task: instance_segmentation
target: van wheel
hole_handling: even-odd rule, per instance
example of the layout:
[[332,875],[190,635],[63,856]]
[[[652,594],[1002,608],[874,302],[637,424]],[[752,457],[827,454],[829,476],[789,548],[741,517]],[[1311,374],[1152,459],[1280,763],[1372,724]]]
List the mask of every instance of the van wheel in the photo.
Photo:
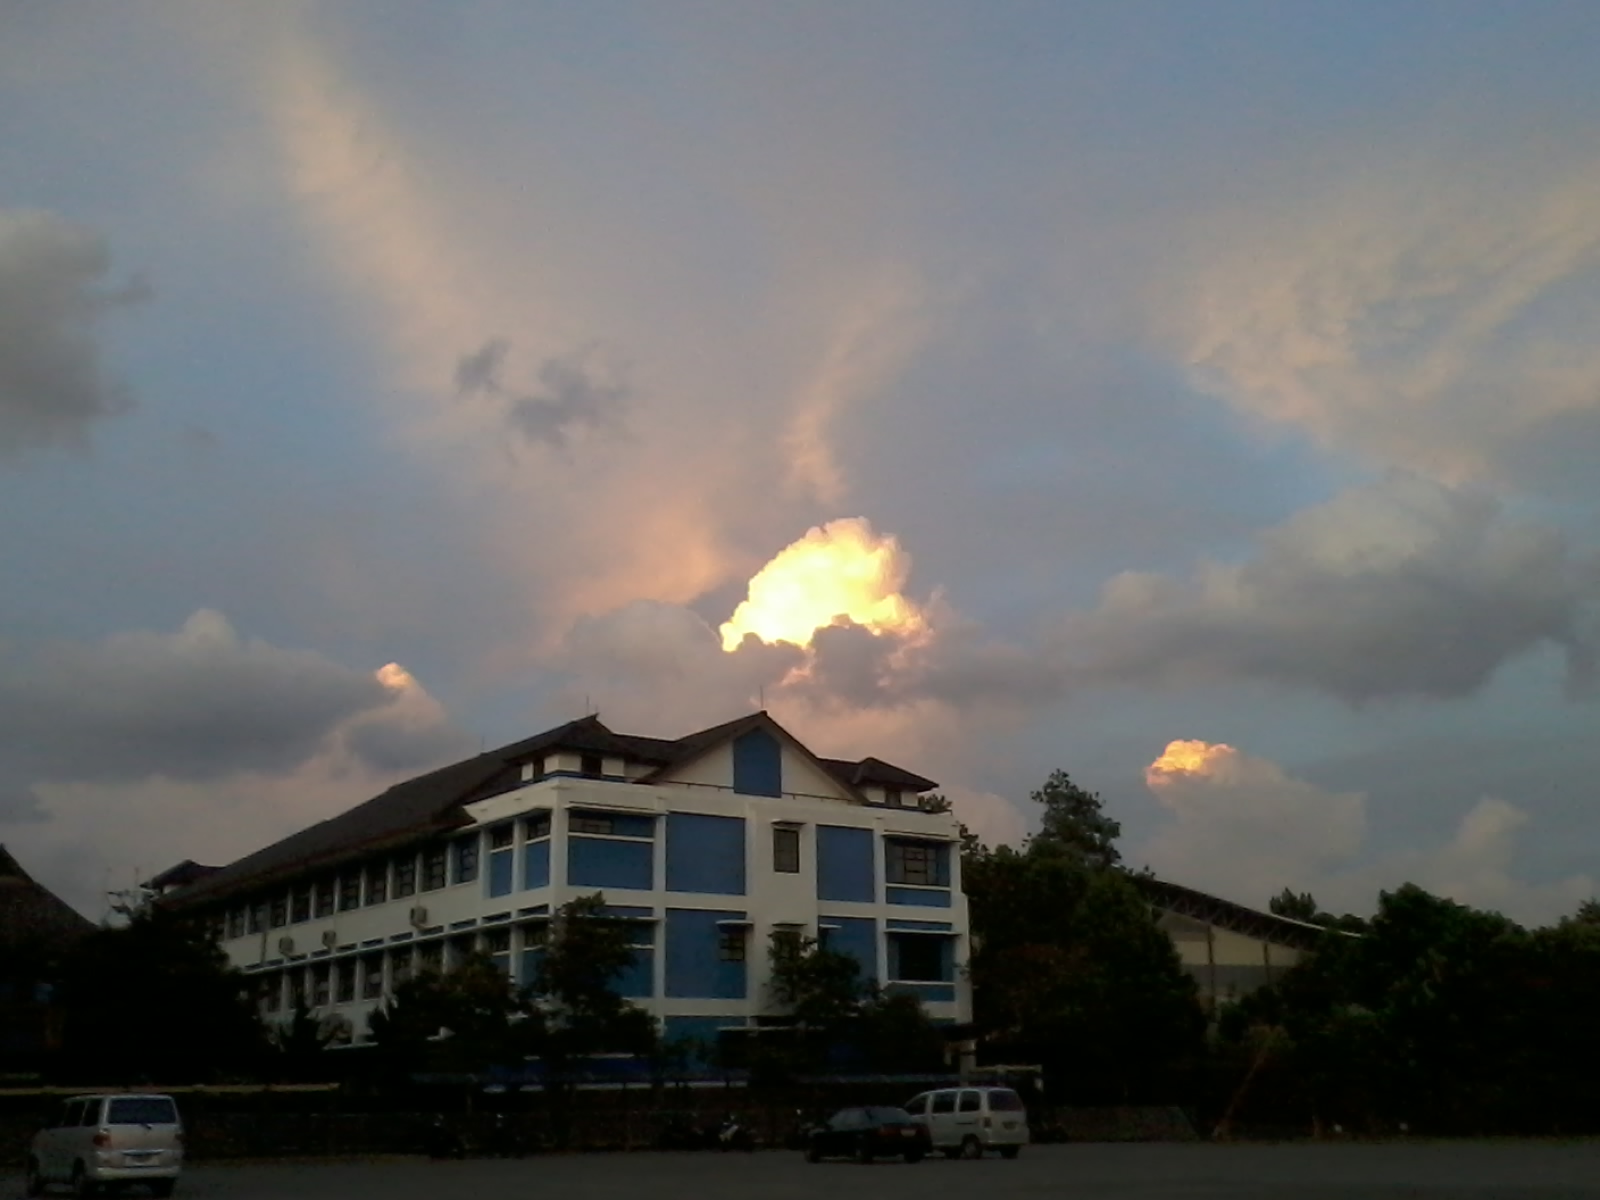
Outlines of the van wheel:
[[871,1164],[874,1157],[872,1145],[864,1136],[858,1143],[854,1159],[859,1163],[864,1164]]
[[960,1157],[969,1160],[981,1159],[983,1153],[983,1147],[977,1138],[969,1135],[962,1142],[960,1148]]
[[88,1177],[83,1163],[79,1161],[74,1164],[70,1180],[71,1194],[75,1197],[90,1197],[96,1194],[96,1184]]
[[1003,1159],[1014,1160],[1018,1158],[1021,1148],[1019,1145],[1007,1145],[999,1148],[999,1153]]
[[39,1171],[39,1166],[37,1160],[30,1158],[26,1164],[25,1187],[25,1195],[30,1198],[44,1195],[45,1183]]

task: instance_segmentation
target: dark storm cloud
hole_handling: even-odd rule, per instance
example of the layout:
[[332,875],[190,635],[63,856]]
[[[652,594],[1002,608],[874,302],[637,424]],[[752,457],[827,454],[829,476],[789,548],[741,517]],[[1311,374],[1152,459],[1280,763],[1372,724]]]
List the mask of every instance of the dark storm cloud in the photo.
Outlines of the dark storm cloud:
[[96,321],[107,309],[139,300],[144,292],[136,286],[115,293],[99,290],[110,265],[103,239],[92,231],[48,213],[0,211],[0,459],[28,449],[82,444],[91,423],[125,411],[132,404],[126,393],[105,376],[95,339]]
[[1258,554],[1243,565],[1203,564],[1186,578],[1140,573],[1119,575],[1106,586],[1098,610],[1068,620],[1067,639],[1088,676],[1101,681],[1152,683],[1249,678],[1324,691],[1352,703],[1399,696],[1460,697],[1478,690],[1504,662],[1545,643],[1566,651],[1570,687],[1585,688],[1593,671],[1593,605],[1597,597],[1595,565],[1578,557],[1557,532],[1510,521],[1493,498],[1405,476],[1394,476],[1302,513],[1260,537]]
[[240,638],[222,615],[204,610],[192,616],[178,633],[129,632],[94,643],[64,643],[44,647],[24,662],[7,662],[0,683],[0,754],[10,783],[0,794],[0,807],[16,809],[27,784],[39,781],[136,781],[156,774],[178,780],[212,779],[244,771],[286,771],[318,752],[338,728],[353,717],[365,719],[346,733],[347,749],[378,767],[414,765],[441,750],[440,729],[403,720],[399,728],[416,739],[408,751],[399,751],[382,726],[398,697],[371,673],[351,669],[319,655]]
[[538,389],[526,394],[516,394],[503,383],[504,367],[511,346],[504,338],[494,338],[458,361],[453,381],[460,395],[496,397],[507,403],[507,420],[522,437],[558,450],[565,449],[574,430],[615,427],[630,397],[630,390],[600,364],[593,353],[579,353],[547,359],[537,372]]

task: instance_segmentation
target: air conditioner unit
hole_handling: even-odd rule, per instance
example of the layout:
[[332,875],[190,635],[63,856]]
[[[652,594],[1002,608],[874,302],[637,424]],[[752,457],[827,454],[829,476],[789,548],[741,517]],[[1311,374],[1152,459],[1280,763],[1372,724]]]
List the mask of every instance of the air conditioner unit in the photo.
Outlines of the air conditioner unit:
[[335,930],[330,929],[324,931],[321,936],[321,943],[325,949],[333,949],[337,943],[337,935]]
[[418,905],[411,908],[409,915],[409,919],[411,924],[419,929],[425,927],[428,922],[428,911],[425,906]]
[[278,949],[281,954],[286,956],[293,955],[295,951],[295,943],[293,938],[288,936],[282,936],[278,941]]

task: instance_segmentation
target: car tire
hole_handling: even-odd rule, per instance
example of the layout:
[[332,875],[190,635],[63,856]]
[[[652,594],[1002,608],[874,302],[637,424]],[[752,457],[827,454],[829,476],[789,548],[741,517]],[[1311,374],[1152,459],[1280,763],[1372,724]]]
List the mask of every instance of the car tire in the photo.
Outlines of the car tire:
[[43,1196],[45,1189],[45,1182],[40,1172],[37,1160],[30,1158],[26,1164],[25,1185],[25,1195],[29,1198]]
[[88,1176],[83,1163],[79,1161],[74,1164],[70,1179],[71,1195],[79,1198],[95,1196],[97,1189],[95,1183]]
[[981,1142],[974,1136],[970,1135],[963,1139],[959,1149],[959,1154],[962,1159],[971,1160],[981,1159],[983,1155],[983,1148]]
[[1021,1145],[1008,1145],[997,1148],[1001,1157],[1008,1160],[1014,1160],[1018,1158],[1021,1150]]
[[921,1162],[924,1157],[924,1152],[919,1150],[905,1152],[904,1161],[909,1164],[915,1164]]
[[805,1158],[808,1163],[818,1163],[822,1161],[823,1156],[819,1142],[814,1140],[806,1147],[805,1154]]
[[870,1142],[864,1138],[856,1144],[855,1161],[863,1165],[872,1164],[874,1156]]

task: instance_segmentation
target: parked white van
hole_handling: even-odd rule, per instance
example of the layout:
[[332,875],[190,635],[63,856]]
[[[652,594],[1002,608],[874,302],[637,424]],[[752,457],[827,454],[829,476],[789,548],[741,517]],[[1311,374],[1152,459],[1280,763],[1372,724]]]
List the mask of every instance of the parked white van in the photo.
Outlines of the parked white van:
[[170,1095],[121,1093],[112,1095],[81,1095],[63,1101],[32,1140],[27,1165],[27,1196],[41,1196],[48,1185],[65,1184],[78,1196],[90,1196],[108,1185],[145,1184],[155,1197],[171,1197],[183,1165],[183,1133],[178,1111]]
[[914,1097],[905,1107],[914,1120],[928,1128],[933,1147],[949,1157],[980,1158],[986,1150],[995,1150],[1004,1158],[1016,1158],[1029,1139],[1026,1109],[1019,1095],[1013,1089],[998,1087],[967,1087],[934,1090]]

